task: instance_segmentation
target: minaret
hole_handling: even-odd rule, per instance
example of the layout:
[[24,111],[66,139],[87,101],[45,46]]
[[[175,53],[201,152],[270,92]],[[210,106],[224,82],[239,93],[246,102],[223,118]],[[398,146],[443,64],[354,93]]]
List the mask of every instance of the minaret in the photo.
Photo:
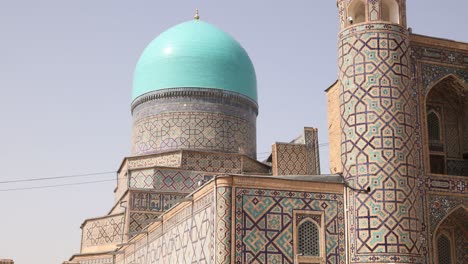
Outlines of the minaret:
[[420,247],[421,221],[419,213],[421,205],[418,187],[420,172],[418,141],[416,124],[417,112],[415,101],[416,94],[412,91],[410,64],[409,34],[406,28],[406,0],[338,0],[337,5],[339,10],[340,28],[338,47],[339,51],[339,65],[341,132],[341,154],[343,175],[351,188],[347,188],[348,251],[349,263],[421,263]]

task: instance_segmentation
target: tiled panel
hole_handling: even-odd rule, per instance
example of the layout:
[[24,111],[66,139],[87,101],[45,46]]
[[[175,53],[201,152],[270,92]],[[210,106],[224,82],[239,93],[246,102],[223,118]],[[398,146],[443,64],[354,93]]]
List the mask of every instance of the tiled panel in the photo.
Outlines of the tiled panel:
[[231,264],[231,235],[232,213],[232,187],[218,187],[217,190],[216,229],[217,227],[216,234],[216,264]]
[[173,153],[161,154],[149,156],[137,157],[133,157],[128,160],[128,169],[150,168],[158,166],[163,167],[176,167],[174,168],[180,167],[181,163],[181,158],[182,152],[176,152],[178,153]]
[[277,143],[273,145],[272,158],[273,162],[272,167],[273,171],[273,175],[309,175],[309,162],[307,154],[307,148],[305,144],[295,144]]
[[176,194],[165,194],[150,192],[136,192],[132,191],[130,197],[131,197],[130,202],[130,206],[131,210],[137,211],[160,212],[165,211],[169,209],[178,202],[178,201],[186,196],[185,194],[178,195]]
[[156,169],[149,170],[139,170],[131,172],[130,188],[145,189],[153,189],[162,192],[185,192],[189,193],[195,190],[198,186],[198,181],[203,180],[207,173],[203,173],[191,171],[174,170]]
[[124,216],[123,214],[118,214],[104,217],[96,219],[87,220],[82,228],[82,252],[86,251],[86,248],[97,246],[107,245],[111,245],[119,243],[122,241],[123,230]]
[[242,172],[241,167],[242,169],[241,156],[239,155],[233,155],[209,152],[202,152],[188,151],[183,154],[182,160],[182,168],[188,170],[195,171],[199,171],[219,173],[234,173],[239,174]]
[[335,194],[302,192],[256,189],[236,188],[235,197],[235,247],[234,263],[238,264],[247,263],[265,263],[294,264],[293,247],[293,210],[323,211],[325,219],[326,253],[327,263],[345,263],[345,248],[344,237],[345,233],[343,196]]
[[[129,227],[128,233],[138,232],[139,231],[149,223],[144,223],[153,220],[159,217],[161,213],[143,212],[135,212],[131,211],[130,214],[129,223]],[[131,234],[130,237],[132,236]]]

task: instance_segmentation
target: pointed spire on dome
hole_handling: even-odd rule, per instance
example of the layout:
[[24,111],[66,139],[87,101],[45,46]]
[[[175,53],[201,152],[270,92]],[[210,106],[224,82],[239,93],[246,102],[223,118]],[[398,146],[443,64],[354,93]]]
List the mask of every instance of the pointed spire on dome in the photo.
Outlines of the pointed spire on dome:
[[195,20],[199,20],[200,19],[199,12],[198,8],[197,7],[194,17]]

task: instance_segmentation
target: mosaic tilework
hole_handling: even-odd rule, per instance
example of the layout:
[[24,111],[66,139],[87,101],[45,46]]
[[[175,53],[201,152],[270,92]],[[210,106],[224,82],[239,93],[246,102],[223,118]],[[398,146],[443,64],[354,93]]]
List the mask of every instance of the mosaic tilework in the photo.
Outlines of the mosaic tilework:
[[381,6],[380,0],[372,0],[368,2],[368,17],[370,21],[375,21],[380,20],[381,16],[381,10],[380,6]]
[[462,194],[468,192],[468,177],[442,176],[438,176],[432,175],[430,176],[426,176],[425,181],[425,187],[428,191],[439,192],[443,192],[455,194]]
[[165,169],[150,169],[146,170],[142,170],[132,171],[130,175],[130,188],[147,189],[154,189],[163,192],[186,192],[188,193],[194,191],[198,186],[198,181],[204,179],[204,175],[208,173],[203,173],[191,171],[184,171]]
[[[467,248],[468,244],[468,222],[465,220],[468,219],[468,210],[464,209],[468,207],[468,197],[466,197],[457,201],[457,197],[453,197],[440,195],[431,197],[430,201],[431,215],[431,223],[429,236],[431,239],[435,239],[442,233],[448,234],[449,237],[453,238],[452,246],[454,249],[456,263],[467,263],[468,257],[468,252]],[[437,241],[430,241],[430,244],[431,252],[435,252],[434,245]],[[462,207],[463,204],[465,208]]]
[[87,220],[84,224],[82,228],[82,252],[88,247],[98,246],[103,245],[116,244],[122,241],[124,217],[122,213],[117,215],[112,215],[96,219]]
[[154,212],[165,211],[169,209],[181,199],[185,197],[185,194],[180,195],[172,194],[165,194],[150,192],[133,192],[132,190],[130,197],[130,208],[135,211],[149,211]]
[[309,161],[307,155],[307,149],[306,145],[302,144],[297,144],[275,143],[273,146],[272,157],[273,163],[272,165],[273,175],[308,175],[309,169]]
[[419,219],[420,202],[418,184],[420,155],[418,151],[418,139],[416,135],[417,111],[417,102],[410,90],[409,43],[405,29],[396,25],[383,24],[366,24],[345,30],[340,33],[339,48],[339,59],[341,90],[342,159],[344,175],[351,185],[361,189],[371,187],[371,192],[367,194],[351,193],[349,198],[350,220],[350,261],[354,263],[371,262],[375,263],[384,262],[410,263],[419,261],[420,256],[418,243],[421,223]]
[[242,119],[230,116],[214,113],[181,112],[177,113],[172,113],[156,115],[136,121],[133,126],[132,155],[139,155],[171,150],[184,149],[208,150],[235,153],[244,153],[252,157],[256,157],[256,131],[255,124],[250,123]]
[[235,195],[235,248],[234,263],[238,264],[247,263],[264,263],[293,264],[293,210],[301,210],[324,211],[325,222],[326,256],[327,263],[345,263],[345,245],[344,240],[345,228],[343,212],[344,212],[343,196],[335,194],[283,191],[240,188],[236,188]]
[[444,78],[449,75],[455,75],[458,79],[462,80],[466,83],[468,83],[468,69],[464,68],[460,68],[443,66],[434,64],[421,63],[422,87],[422,95],[426,96],[429,91],[428,89],[436,83]]
[[441,221],[444,218],[450,213],[457,207],[461,205],[465,205],[468,209],[468,197],[447,196],[439,195],[430,195],[428,200],[430,211],[430,217],[429,228],[430,234],[433,234],[437,226]]
[[[467,56],[468,58],[468,54],[464,54],[458,51],[454,50],[443,49],[427,46],[422,46],[419,44],[415,44],[411,46],[413,55],[418,59],[428,61],[447,64],[457,65],[464,66],[462,65],[468,66],[468,60],[464,60]],[[445,67],[443,66],[437,66],[440,67]]]
[[232,212],[232,187],[219,187],[217,190],[216,229],[216,264],[231,264],[231,234]]
[[[146,264],[164,264],[168,263],[175,264],[199,264],[214,263],[215,259],[214,252],[214,242],[215,238],[214,225],[214,205],[213,192],[198,200],[194,202],[193,206],[188,206],[169,218],[162,225],[164,229],[160,226],[149,234],[148,240],[144,239],[142,243],[138,243],[135,248],[131,248],[126,251],[125,263]],[[124,263],[122,259],[118,259],[117,264]]]
[[[454,238],[455,244],[455,249],[456,263],[468,263],[468,237],[467,233],[462,232],[455,232],[455,240]],[[466,232],[466,228],[465,231]]]
[[159,217],[160,213],[154,213],[134,212],[130,212],[129,224],[129,228],[128,233],[136,232],[142,230],[142,228],[149,224],[147,223],[143,223],[152,220],[153,220]]
[[339,13],[339,19],[340,29],[343,29],[345,26],[347,22],[346,15],[346,3],[343,1],[337,1],[337,5]]
[[177,152],[175,153],[163,153],[156,155],[152,156],[138,157],[133,157],[128,160],[128,169],[134,169],[154,167],[158,166],[163,167],[180,167],[182,152]]
[[220,153],[196,152],[190,152],[186,151],[182,158],[182,168],[186,170],[193,171],[199,171],[219,173],[233,173],[238,174],[242,173],[241,156],[237,155],[228,155]]

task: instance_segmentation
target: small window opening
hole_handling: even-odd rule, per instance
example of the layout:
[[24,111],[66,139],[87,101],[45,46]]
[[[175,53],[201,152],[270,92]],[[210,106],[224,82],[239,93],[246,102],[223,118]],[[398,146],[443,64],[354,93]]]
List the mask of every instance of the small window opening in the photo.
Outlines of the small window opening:
[[449,238],[445,235],[440,235],[437,241],[438,255],[438,263],[443,264],[441,263],[447,264],[451,264],[452,262],[451,248],[451,244]]
[[432,112],[430,112],[427,117],[428,132],[429,140],[432,141],[440,141],[441,139],[440,125],[440,121],[438,116],[436,113]]
[[317,226],[315,223],[306,220],[301,224],[298,229],[299,239],[299,253],[305,256],[320,256],[319,231]]

